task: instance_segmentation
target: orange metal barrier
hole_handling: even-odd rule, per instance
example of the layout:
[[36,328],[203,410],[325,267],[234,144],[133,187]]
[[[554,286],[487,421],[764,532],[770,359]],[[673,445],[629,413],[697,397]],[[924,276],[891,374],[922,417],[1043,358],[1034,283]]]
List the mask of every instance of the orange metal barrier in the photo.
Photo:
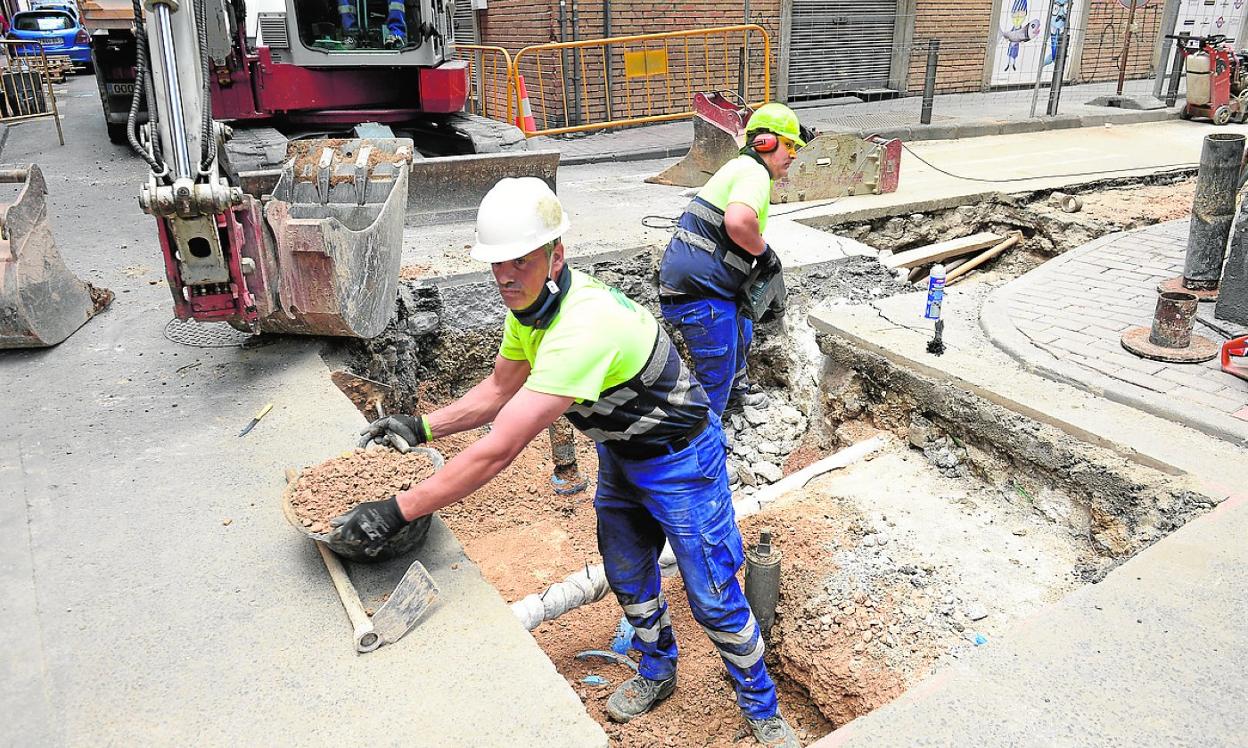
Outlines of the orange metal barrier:
[[[741,25],[537,45],[521,49],[514,58],[511,79],[524,75],[538,129],[525,132],[528,136],[558,134],[684,119],[693,116],[692,102],[694,93],[724,89],[735,90],[743,82],[745,98],[756,106],[770,100],[770,39],[761,25]],[[519,92],[514,93],[516,111],[520,111]]]
[[0,122],[14,122],[49,117],[54,120],[60,144],[65,145],[50,73],[50,65],[43,47],[39,42],[0,40],[3,52],[0,56]]
[[509,123],[515,122],[513,106],[516,102],[514,72],[512,58],[505,48],[483,45],[455,44],[455,58],[468,61],[469,68],[469,95],[466,107],[469,112]]

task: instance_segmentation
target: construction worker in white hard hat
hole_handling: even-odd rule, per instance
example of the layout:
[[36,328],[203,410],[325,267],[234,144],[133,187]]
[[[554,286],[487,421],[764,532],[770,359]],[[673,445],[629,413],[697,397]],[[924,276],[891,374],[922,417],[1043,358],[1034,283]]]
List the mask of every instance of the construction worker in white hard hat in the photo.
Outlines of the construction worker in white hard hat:
[[720,168],[687,206],[663,255],[660,271],[660,299],[662,316],[681,332],[689,348],[697,376],[717,413],[738,411],[745,406],[767,407],[766,395],[748,384],[746,362],[753,335],[751,308],[744,298],[750,276],[780,274],[780,259],[764,240],[773,181],[785,175],[805,140],[797,115],[783,104],[771,103],[758,108],[746,123],[746,142],[739,156]]
[[599,467],[595,500],[599,546],[607,579],[635,632],[633,646],[642,653],[638,675],[624,682],[607,701],[609,717],[623,723],[648,711],[673,693],[676,683],[677,647],[661,583],[659,557],[666,540],[673,547],[693,614],[718,649],[736,687],[737,699],[756,737],[767,746],[798,746],[795,735],[778,711],[774,685],[764,665],[761,634],[735,576],[743,561],[743,545],[733,510],[726,469],[725,440],[719,418],[655,317],[616,289],[566,265],[562,238],[570,223],[553,191],[538,178],[502,179],[481,201],[473,258],[489,263],[507,313],[493,373],[458,400],[432,413],[393,416],[375,421],[363,432],[364,442],[399,436],[411,446],[492,423],[490,432],[449,461],[441,472],[387,500],[363,503],[332,522],[334,540],[358,545],[367,554],[376,554],[403,525],[466,497],[507,467],[529,442],[562,415],[597,443]]

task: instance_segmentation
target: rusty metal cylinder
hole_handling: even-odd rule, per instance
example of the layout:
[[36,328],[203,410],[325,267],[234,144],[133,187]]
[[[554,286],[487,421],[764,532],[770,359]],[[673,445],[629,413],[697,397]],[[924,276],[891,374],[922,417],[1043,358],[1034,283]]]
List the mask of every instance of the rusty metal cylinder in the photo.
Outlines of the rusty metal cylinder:
[[578,493],[587,487],[587,481],[579,474],[575,446],[575,434],[573,426],[566,418],[560,417],[548,427],[548,434],[551,444],[554,469],[551,482],[557,494],[566,495]]
[[1240,172],[1245,150],[1245,136],[1241,134],[1219,133],[1205,136],[1195,193],[1182,286],[1191,290],[1206,290],[1217,289],[1235,212]]
[[760,539],[758,544],[746,550],[745,577],[745,585],[744,594],[758,624],[763,638],[768,639],[774,624],[780,589],[781,552],[772,545],[772,530],[764,527],[760,532]]
[[1198,303],[1197,295],[1189,293],[1170,291],[1159,294],[1148,342],[1161,347],[1179,349],[1186,348],[1190,345]]

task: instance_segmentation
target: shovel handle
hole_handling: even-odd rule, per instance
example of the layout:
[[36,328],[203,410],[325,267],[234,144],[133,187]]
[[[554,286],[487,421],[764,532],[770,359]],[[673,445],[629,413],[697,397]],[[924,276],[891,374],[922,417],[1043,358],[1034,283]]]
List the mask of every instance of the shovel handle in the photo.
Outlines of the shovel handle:
[[322,557],[343,606],[353,627],[353,635],[357,651],[363,653],[374,651],[381,645],[381,641],[364,609],[358,594],[337,556],[322,542],[314,541]]

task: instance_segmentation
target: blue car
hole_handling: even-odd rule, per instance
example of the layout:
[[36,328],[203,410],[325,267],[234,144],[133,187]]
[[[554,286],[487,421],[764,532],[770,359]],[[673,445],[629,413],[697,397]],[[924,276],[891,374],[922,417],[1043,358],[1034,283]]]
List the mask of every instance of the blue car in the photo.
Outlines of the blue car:
[[[93,72],[90,35],[81,25],[73,13],[53,8],[42,8],[15,13],[12,19],[8,38],[13,40],[39,42],[48,55],[67,55],[76,66],[80,66],[88,73]],[[18,47],[17,54],[37,54],[37,47]]]

